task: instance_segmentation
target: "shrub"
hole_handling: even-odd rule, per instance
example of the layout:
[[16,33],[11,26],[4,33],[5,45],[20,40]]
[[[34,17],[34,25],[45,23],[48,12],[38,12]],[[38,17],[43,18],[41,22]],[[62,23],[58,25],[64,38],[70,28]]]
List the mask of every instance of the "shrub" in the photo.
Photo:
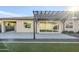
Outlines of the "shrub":
[[40,30],[40,32],[52,32],[52,30]]
[[68,31],[68,33],[74,33],[74,31]]
[[68,33],[68,31],[64,31],[61,33]]
[[79,33],[79,31],[77,32],[75,33]]
[[64,31],[61,33],[75,33],[72,31]]

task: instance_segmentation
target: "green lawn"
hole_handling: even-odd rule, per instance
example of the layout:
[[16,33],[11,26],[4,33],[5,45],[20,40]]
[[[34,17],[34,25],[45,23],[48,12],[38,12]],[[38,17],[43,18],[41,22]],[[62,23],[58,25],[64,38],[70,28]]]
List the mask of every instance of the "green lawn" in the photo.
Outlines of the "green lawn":
[[0,52],[7,52],[8,50],[5,45],[6,44],[0,43]]
[[7,49],[9,50],[1,50],[4,51],[17,52],[15,51],[23,52],[21,51],[28,52],[53,52],[51,51],[58,52],[66,52],[71,51],[69,52],[79,51],[79,43],[5,43],[7,47],[5,47],[3,43],[0,43],[0,49],[4,49],[2,48]]

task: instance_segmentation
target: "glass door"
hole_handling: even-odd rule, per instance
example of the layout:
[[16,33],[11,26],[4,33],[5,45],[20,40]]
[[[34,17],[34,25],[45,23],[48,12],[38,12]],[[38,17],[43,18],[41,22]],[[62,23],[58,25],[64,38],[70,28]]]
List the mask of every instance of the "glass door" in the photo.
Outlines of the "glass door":
[[55,22],[42,21],[41,21],[39,25],[40,31],[41,32],[58,32],[59,28],[59,25]]
[[5,26],[5,30],[6,32],[9,31],[15,31],[15,26],[16,22],[14,21],[4,21]]

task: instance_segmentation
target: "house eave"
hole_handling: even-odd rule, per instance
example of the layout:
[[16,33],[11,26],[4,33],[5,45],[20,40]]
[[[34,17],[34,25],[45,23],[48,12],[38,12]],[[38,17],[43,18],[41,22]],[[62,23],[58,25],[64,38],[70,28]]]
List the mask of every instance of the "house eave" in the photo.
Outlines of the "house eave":
[[10,17],[0,18],[0,20],[33,20],[33,16],[28,16],[30,17]]

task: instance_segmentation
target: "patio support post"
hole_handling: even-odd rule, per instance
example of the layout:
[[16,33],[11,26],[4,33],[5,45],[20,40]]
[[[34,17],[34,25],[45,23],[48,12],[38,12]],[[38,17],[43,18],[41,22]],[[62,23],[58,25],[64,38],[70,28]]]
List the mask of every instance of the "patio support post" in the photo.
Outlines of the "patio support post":
[[37,33],[37,20],[36,22],[36,27],[35,25],[36,35]]
[[65,19],[62,20],[63,26],[63,31],[65,31]]
[[65,31],[65,21],[63,21],[63,31]]
[[33,24],[33,37],[34,35],[33,39],[37,39],[35,38],[36,30],[36,19],[34,17]]
[[2,20],[1,27],[1,31],[2,33],[5,32],[5,26],[3,21]]

